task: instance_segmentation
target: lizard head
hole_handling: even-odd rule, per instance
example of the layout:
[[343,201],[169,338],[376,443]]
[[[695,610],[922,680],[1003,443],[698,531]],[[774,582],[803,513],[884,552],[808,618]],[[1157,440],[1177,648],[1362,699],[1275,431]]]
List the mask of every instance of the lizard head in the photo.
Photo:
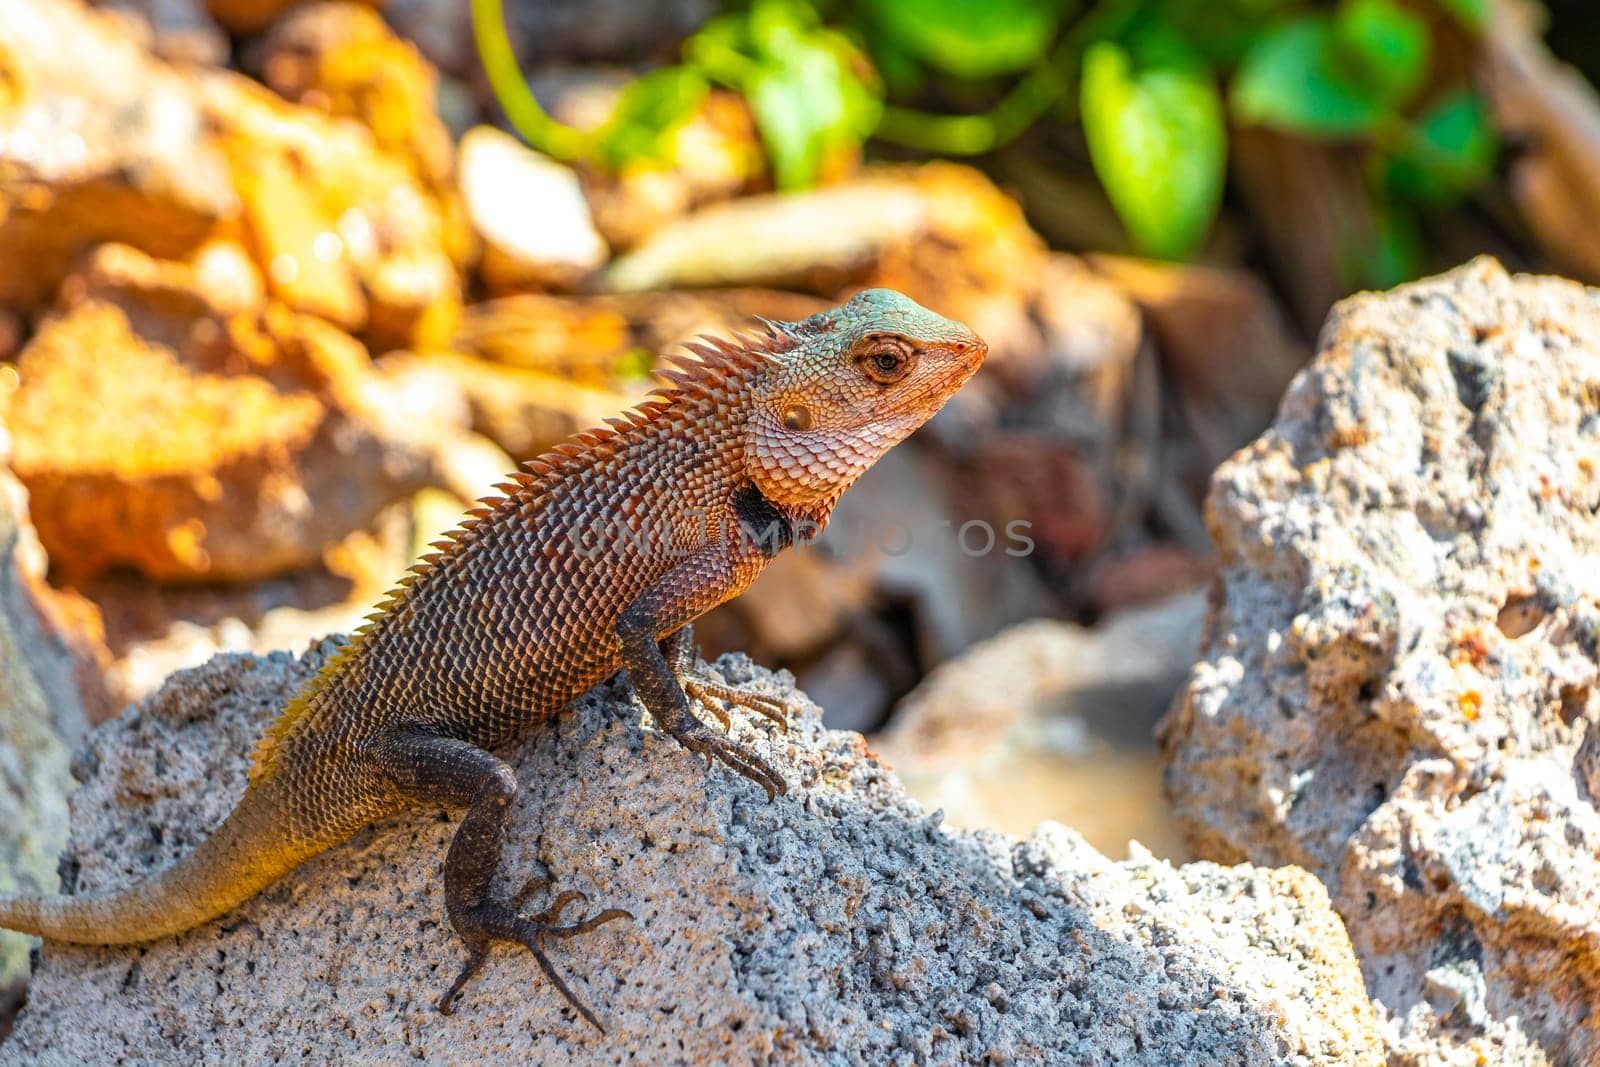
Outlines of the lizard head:
[[773,503],[794,508],[827,507],[886,451],[931,418],[981,365],[988,346],[967,327],[930,311],[892,290],[876,289],[860,292],[846,304],[797,323],[774,324],[773,329],[793,344],[764,367],[754,385],[754,402],[747,433],[745,455],[751,480]]

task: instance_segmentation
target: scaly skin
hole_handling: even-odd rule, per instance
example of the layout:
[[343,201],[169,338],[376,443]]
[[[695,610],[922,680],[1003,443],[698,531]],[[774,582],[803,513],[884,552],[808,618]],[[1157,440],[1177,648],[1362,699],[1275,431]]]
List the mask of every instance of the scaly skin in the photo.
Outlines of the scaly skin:
[[86,944],[139,942],[175,934],[228,911],[297,866],[372,822],[411,805],[467,809],[444,862],[445,910],[468,951],[468,964],[439,1005],[446,1013],[496,941],[523,944],[575,1009],[600,1026],[549,965],[542,945],[628,914],[613,908],[565,925],[560,913],[577,895],[561,894],[538,916],[518,913],[525,897],[546,887],[537,880],[508,901],[490,894],[517,782],[510,768],[488,750],[555,717],[573,700],[623,667],[656,725],[691,750],[728,765],[776,797],[786,783],[764,760],[695,717],[691,696],[727,724],[720,702],[745,706],[783,723],[781,703],[715,682],[695,670],[690,625],[695,618],[746,589],[776,552],[821,530],[839,496],[882,454],[931,417],[982,363],[987,346],[969,330],[890,291],[873,289],[838,308],[736,345],[710,339],[666,375],[673,382],[605,429],[579,435],[507,481],[417,566],[268,731],[258,748],[246,793],[222,826],[190,856],[142,884],[93,896],[0,897],[0,927]]

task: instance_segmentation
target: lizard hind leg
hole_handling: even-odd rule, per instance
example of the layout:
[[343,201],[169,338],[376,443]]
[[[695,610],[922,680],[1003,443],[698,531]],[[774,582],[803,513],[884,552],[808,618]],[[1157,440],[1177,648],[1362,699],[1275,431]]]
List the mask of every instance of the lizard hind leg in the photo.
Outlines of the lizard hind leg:
[[604,1030],[594,1013],[575,995],[544,952],[548,940],[574,937],[616,919],[633,917],[622,909],[605,909],[579,921],[563,924],[560,917],[568,904],[586,899],[581,892],[560,893],[543,912],[524,916],[520,910],[527,898],[550,887],[548,878],[533,878],[511,898],[496,898],[491,889],[518,784],[509,766],[486,751],[467,742],[420,732],[407,732],[388,737],[373,747],[373,756],[401,794],[419,804],[467,809],[445,857],[445,911],[467,950],[469,960],[439,1002],[439,1011],[450,1015],[467,982],[484,966],[494,942],[518,943],[532,955],[546,977],[570,1005],[602,1034]]

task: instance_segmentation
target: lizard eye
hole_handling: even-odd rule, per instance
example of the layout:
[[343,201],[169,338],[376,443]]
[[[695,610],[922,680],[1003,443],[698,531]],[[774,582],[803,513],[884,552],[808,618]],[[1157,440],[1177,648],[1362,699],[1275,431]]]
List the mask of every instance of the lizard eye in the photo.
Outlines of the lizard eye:
[[810,408],[802,404],[792,404],[785,409],[782,416],[783,426],[792,431],[806,431],[811,429],[813,424],[813,417]]
[[859,356],[858,361],[868,376],[881,384],[890,384],[904,378],[909,371],[912,363],[912,352],[904,342],[896,338],[874,338]]

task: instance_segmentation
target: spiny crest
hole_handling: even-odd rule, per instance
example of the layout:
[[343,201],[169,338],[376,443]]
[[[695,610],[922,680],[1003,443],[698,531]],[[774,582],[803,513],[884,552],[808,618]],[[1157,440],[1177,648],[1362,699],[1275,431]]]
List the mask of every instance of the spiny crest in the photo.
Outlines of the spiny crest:
[[670,417],[685,399],[721,393],[772,357],[790,351],[802,340],[782,324],[769,324],[768,334],[750,335],[736,332],[731,340],[705,335],[683,346],[693,355],[667,355],[658,373],[668,383],[654,389],[637,405],[605,420],[606,425],[583,431],[524,464],[529,473],[518,476],[521,499],[526,500],[557,491],[563,479],[615,453],[625,437],[655,420]]
[[681,354],[669,355],[658,373],[670,383],[653,391],[652,395],[667,406],[684,397],[717,393],[775,356],[791,351],[799,342],[799,338],[778,324],[768,323],[769,331],[761,335],[750,335],[735,331],[731,341],[705,334],[683,346],[694,359]]

